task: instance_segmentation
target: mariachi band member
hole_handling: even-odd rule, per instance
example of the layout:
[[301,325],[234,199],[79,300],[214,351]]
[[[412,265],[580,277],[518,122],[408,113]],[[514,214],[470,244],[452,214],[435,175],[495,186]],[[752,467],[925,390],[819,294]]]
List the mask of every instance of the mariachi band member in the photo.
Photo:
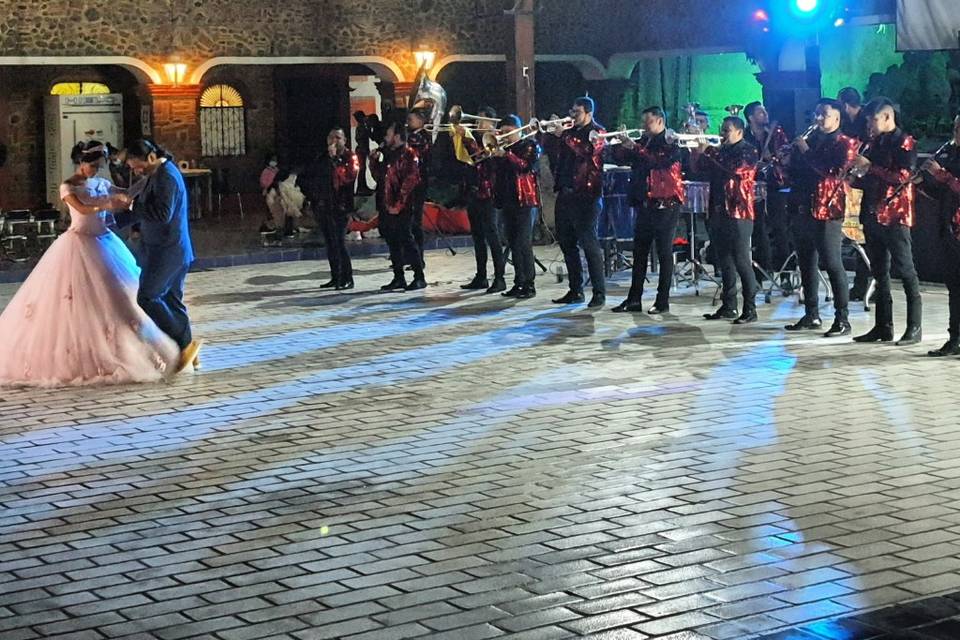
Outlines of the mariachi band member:
[[[935,190],[939,196],[940,225],[941,237],[944,244],[945,268],[944,280],[948,290],[949,319],[948,324],[949,337],[946,343],[938,349],[927,352],[929,356],[938,357],[960,355],[960,113],[953,120],[953,139],[946,149],[924,163],[923,168],[934,180]],[[930,185],[928,180],[927,187],[928,191]]]
[[[709,175],[710,189],[708,212],[708,222],[711,240],[715,247],[722,278],[722,305],[715,312],[703,315],[707,320],[734,319],[734,324],[745,324],[757,321],[755,298],[758,287],[752,265],[751,250],[755,200],[755,178],[758,156],[756,149],[744,139],[745,124],[739,117],[731,116],[724,119],[720,130],[721,146],[708,148],[703,142],[696,153],[694,163]],[[743,288],[743,309],[740,315],[737,311],[737,275]]]
[[[420,184],[420,170],[417,152],[408,146],[406,129],[397,121],[388,126],[382,147],[371,152],[370,160],[372,172],[377,182],[377,194],[379,229],[388,246],[393,273],[393,280],[379,289],[385,291],[422,289],[426,287],[422,258],[413,235],[412,225],[417,204],[416,192]],[[404,266],[411,265],[415,279],[409,284],[405,283]]]
[[412,232],[419,251],[421,266],[426,266],[423,259],[424,241],[423,220],[424,210],[429,182],[429,173],[431,166],[433,139],[431,134],[426,130],[425,125],[429,119],[429,114],[425,109],[415,108],[409,111],[406,118],[407,128],[407,145],[417,153],[419,168],[420,180],[413,197],[412,210],[413,214],[412,225]]
[[[867,142],[869,138],[866,116],[862,103],[861,93],[852,87],[844,87],[838,92],[837,99],[843,107],[843,119],[841,127],[843,134],[857,140],[861,145]],[[860,259],[859,254],[856,263],[854,282],[850,292],[850,301],[862,301],[866,295],[869,287],[870,269],[864,260]],[[862,183],[858,180],[853,180],[851,186],[862,193]]]
[[586,257],[593,293],[588,308],[602,307],[605,302],[605,283],[604,260],[598,237],[598,219],[602,208],[604,139],[598,136],[605,132],[593,119],[595,104],[592,98],[585,96],[576,99],[570,112],[574,126],[566,129],[557,127],[543,139],[547,150],[556,160],[551,163],[554,168],[556,199],[555,210],[557,236],[565,261],[569,282],[569,292],[552,302],[559,304],[570,304],[584,302],[583,278],[580,254],[581,247]]
[[492,151],[492,158],[489,162],[494,168],[494,184],[496,207],[501,210],[514,266],[514,287],[501,295],[521,299],[535,298],[535,262],[532,241],[532,234],[541,203],[536,166],[541,154],[540,145],[532,138],[521,139],[521,122],[519,116],[512,114],[500,121],[500,135],[505,137],[502,145]]
[[636,212],[634,235],[634,254],[631,285],[627,298],[612,311],[617,312],[642,312],[642,294],[652,243],[656,243],[659,265],[658,288],[655,302],[648,312],[652,314],[668,313],[670,308],[669,296],[674,270],[673,247],[679,216],[679,210],[684,201],[685,193],[681,168],[681,154],[678,146],[667,140],[666,116],[662,108],[654,106],[642,111],[644,134],[638,144],[625,133],[619,136],[620,144],[614,148],[614,159],[619,163],[632,165],[629,200]]
[[848,314],[848,281],[841,254],[843,238],[842,226],[846,208],[846,186],[844,180],[857,154],[858,141],[841,133],[841,105],[832,99],[820,99],[815,110],[816,129],[808,140],[802,136],[796,139],[789,165],[792,184],[793,205],[796,210],[793,221],[806,312],[799,321],[785,327],[788,332],[821,328],[818,293],[819,279],[819,265],[821,258],[829,276],[834,298],[835,318],[825,337],[847,336],[851,331]]
[[323,201],[322,231],[324,235],[327,248],[328,259],[335,288],[339,290],[354,289],[352,264],[346,243],[347,226],[349,215],[355,209],[353,195],[355,182],[359,172],[359,163],[358,156],[346,147],[346,137],[343,129],[336,127],[330,131],[327,138],[328,148],[324,163],[329,166],[330,189]]
[[[757,149],[759,158],[757,181],[766,184],[766,199],[756,204],[752,243],[756,251],[756,261],[769,275],[780,269],[790,254],[790,243],[786,216],[787,206],[785,194],[781,191],[786,185],[786,173],[779,155],[782,149],[790,143],[784,129],[778,124],[771,125],[767,109],[761,102],[755,101],[746,105],[743,110],[748,124],[744,139]],[[781,283],[790,282],[787,277]],[[771,234],[774,241],[771,247]]]
[[863,177],[863,195],[861,215],[866,241],[866,251],[877,287],[875,325],[868,333],[854,338],[855,342],[886,342],[894,339],[893,307],[890,286],[890,274],[891,262],[900,274],[907,303],[907,327],[897,345],[915,344],[922,339],[922,304],[918,278],[912,255],[911,231],[914,221],[915,190],[911,180],[917,154],[914,139],[898,128],[898,117],[892,102],[885,98],[876,98],[865,107],[866,115],[871,138],[865,151],[854,160],[853,170]]
[[[472,162],[461,163],[462,173],[461,187],[465,198],[476,261],[476,274],[468,284],[461,285],[461,289],[470,290],[486,289],[487,294],[506,291],[505,276],[506,257],[503,252],[494,205],[493,176],[494,166],[489,162]],[[493,132],[496,113],[492,107],[485,107],[479,110],[480,117],[472,134],[459,124],[454,126],[454,138],[460,140],[471,158],[481,152],[483,134]],[[487,279],[487,252],[488,248],[494,267],[494,279],[492,285]]]

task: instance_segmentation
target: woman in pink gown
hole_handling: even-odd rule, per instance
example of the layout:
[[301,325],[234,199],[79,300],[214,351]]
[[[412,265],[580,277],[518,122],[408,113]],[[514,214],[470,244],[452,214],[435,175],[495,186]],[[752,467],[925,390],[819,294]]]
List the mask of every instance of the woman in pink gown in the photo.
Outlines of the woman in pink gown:
[[140,270],[125,243],[106,226],[108,210],[128,207],[130,199],[97,173],[106,153],[103,144],[93,141],[78,144],[72,152],[78,172],[60,186],[60,194],[71,213],[71,227],[51,245],[0,316],[0,385],[33,386],[90,385],[158,381],[174,369],[180,350],[138,306],[136,299]]

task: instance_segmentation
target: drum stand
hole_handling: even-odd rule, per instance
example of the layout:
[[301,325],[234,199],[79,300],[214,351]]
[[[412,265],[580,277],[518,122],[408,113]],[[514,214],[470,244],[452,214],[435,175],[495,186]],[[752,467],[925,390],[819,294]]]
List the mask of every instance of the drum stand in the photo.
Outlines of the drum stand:
[[696,213],[692,211],[687,212],[689,216],[688,236],[689,244],[687,259],[682,262],[686,264],[681,267],[681,263],[677,263],[674,274],[674,286],[678,287],[681,282],[691,284],[694,288],[696,297],[700,295],[700,279],[707,279],[719,288],[721,284],[707,271],[702,262],[709,240],[701,250],[701,255],[698,259],[696,248]]

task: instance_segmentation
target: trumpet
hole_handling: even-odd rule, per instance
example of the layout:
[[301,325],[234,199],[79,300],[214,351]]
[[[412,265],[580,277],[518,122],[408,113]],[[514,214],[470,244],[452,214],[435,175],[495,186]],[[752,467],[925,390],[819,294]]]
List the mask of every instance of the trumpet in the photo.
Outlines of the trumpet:
[[[526,139],[530,138],[539,134],[538,120],[534,119],[529,123],[521,127],[508,132],[490,131],[486,131],[482,137],[482,149],[471,157],[475,161],[481,161],[488,158],[497,152],[508,148]],[[507,139],[520,133],[515,139],[507,142]]]
[[698,147],[702,144],[712,147],[718,147],[722,144],[722,140],[719,135],[705,134],[683,134],[677,133],[669,128],[666,133],[666,138],[668,143],[677,145],[682,148],[692,149]]
[[462,107],[454,104],[448,112],[448,121],[453,124],[459,124],[465,120],[475,122],[485,121],[498,123],[501,119],[464,113]]
[[645,132],[643,129],[636,128],[632,129],[622,129],[601,134],[595,134],[591,135],[591,140],[602,139],[607,141],[607,145],[615,145],[621,143],[621,136],[627,136],[634,140],[634,141],[640,138]]
[[557,133],[557,132],[573,128],[574,124],[573,118],[569,117],[560,118],[542,121],[535,118],[526,126],[535,126],[540,131],[544,131],[548,133]]
[[[899,195],[911,184],[918,184],[921,182],[920,177],[925,170],[922,166],[915,169],[910,173],[909,177],[902,181],[895,187],[893,192],[886,199],[885,204],[889,205]],[[937,161],[938,157],[942,155],[947,149],[955,144],[955,140],[951,138],[935,151],[928,161]]]

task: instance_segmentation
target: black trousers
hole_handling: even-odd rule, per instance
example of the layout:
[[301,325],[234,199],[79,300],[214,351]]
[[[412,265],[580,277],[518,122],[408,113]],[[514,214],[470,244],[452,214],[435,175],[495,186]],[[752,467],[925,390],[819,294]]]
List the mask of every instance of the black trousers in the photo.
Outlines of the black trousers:
[[340,212],[321,211],[317,217],[325,240],[327,255],[331,273],[331,279],[339,283],[349,282],[353,277],[352,263],[346,244],[346,234],[348,219],[348,214]]
[[494,278],[503,278],[505,270],[505,258],[497,224],[497,216],[492,199],[478,199],[475,194],[470,193],[467,200],[467,210],[474,247],[476,262],[476,275],[482,278],[487,278],[487,264],[488,248],[494,267]]
[[402,276],[405,265],[412,265],[417,273],[422,273],[421,257],[412,232],[412,224],[413,214],[409,209],[395,215],[384,212],[379,213],[379,230],[388,245],[391,263],[394,273]]
[[357,154],[359,165],[359,171],[356,186],[356,191],[359,193],[365,193],[370,191],[370,188],[366,180],[367,164],[369,153],[367,152],[362,152],[358,150]]
[[769,232],[770,228],[768,222],[769,218],[768,201],[764,200],[757,200],[755,204],[755,217],[751,240],[753,258],[760,267],[769,273],[771,271],[773,262],[771,248],[771,244]]
[[583,248],[594,294],[605,294],[605,288],[603,256],[597,233],[598,218],[602,208],[602,199],[588,194],[581,194],[565,189],[558,194],[555,207],[558,240],[564,257],[569,279],[570,291],[581,293],[583,289],[583,276],[579,248]]
[[795,232],[802,285],[804,292],[805,312],[808,317],[819,317],[819,265],[822,260],[829,277],[834,298],[835,320],[848,322],[849,286],[847,275],[842,262],[841,248],[843,239],[842,220],[821,221],[813,218],[809,207],[802,207],[798,213]]
[[722,308],[731,310],[737,308],[737,277],[739,276],[743,291],[743,313],[755,312],[755,302],[758,286],[752,265],[751,248],[751,238],[753,231],[753,221],[734,219],[724,214],[711,214],[711,239],[715,246],[722,279]]
[[944,280],[948,290],[949,317],[948,328],[950,339],[956,341],[960,340],[960,242],[953,238],[949,237],[945,239],[946,245],[944,253],[944,263],[946,270],[944,274]]
[[641,300],[646,277],[648,263],[652,245],[656,244],[659,267],[659,275],[656,302],[656,307],[665,307],[669,305],[669,296],[674,270],[673,247],[679,215],[679,207],[675,206],[660,209],[645,202],[637,211],[634,233],[632,280],[627,300],[638,304]]
[[421,267],[425,265],[424,258],[424,234],[423,227],[424,207],[426,199],[426,186],[421,186],[416,189],[412,195],[411,210],[412,218],[411,225],[413,237],[420,257],[420,263]]
[[907,323],[909,327],[920,326],[922,322],[922,304],[917,272],[913,261],[911,231],[903,225],[884,226],[877,222],[874,210],[865,207],[866,211],[861,217],[866,238],[866,252],[871,264],[871,271],[876,283],[876,326],[880,328],[894,328],[890,271],[892,266],[898,270],[906,297],[907,307]]
[[514,275],[514,286],[534,287],[535,278],[535,263],[532,245],[532,232],[538,213],[537,208],[525,207],[520,207],[516,205],[511,205],[504,208],[502,217],[506,230],[506,234],[511,253],[513,257]]

